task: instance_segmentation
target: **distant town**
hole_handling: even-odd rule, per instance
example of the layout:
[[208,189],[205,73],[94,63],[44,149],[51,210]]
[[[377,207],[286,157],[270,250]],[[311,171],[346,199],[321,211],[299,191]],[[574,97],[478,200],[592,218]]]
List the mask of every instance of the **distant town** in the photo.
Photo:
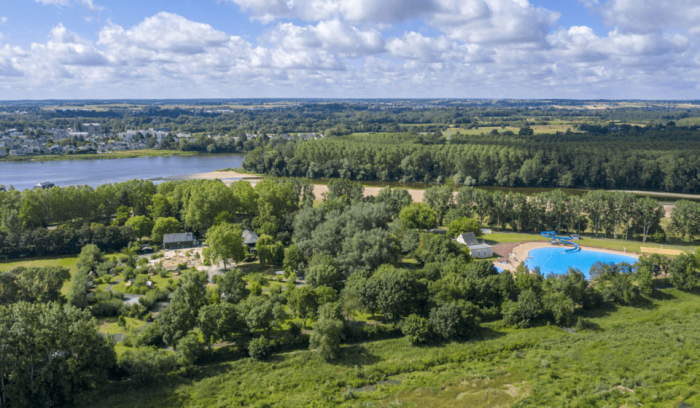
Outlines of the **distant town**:
[[[227,139],[236,142],[241,137],[225,134],[207,134],[194,136],[189,133],[175,133],[168,127],[162,127],[114,132],[98,123],[75,123],[72,127],[62,128],[26,128],[22,131],[15,129],[9,129],[0,133],[0,159],[11,157],[47,155],[100,154],[121,151],[152,149],[162,148],[166,141],[170,146],[177,145],[182,141],[192,141],[198,137],[215,140]],[[323,138],[324,134],[314,133],[300,133],[290,134],[283,133],[279,134],[263,134],[269,139],[277,139],[289,140],[296,139],[307,140]],[[245,140],[252,140],[264,135],[246,132]]]

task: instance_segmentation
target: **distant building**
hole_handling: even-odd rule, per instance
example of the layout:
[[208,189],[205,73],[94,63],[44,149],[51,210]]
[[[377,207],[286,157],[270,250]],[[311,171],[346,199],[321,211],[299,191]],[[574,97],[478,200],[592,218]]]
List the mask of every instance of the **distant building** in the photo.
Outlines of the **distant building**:
[[103,130],[101,124],[97,123],[83,123],[81,126],[81,131],[86,132],[90,135],[94,135],[103,134]]
[[471,257],[477,259],[484,258],[488,258],[493,256],[493,247],[483,242],[480,243],[473,232],[463,233],[458,236],[456,240],[459,243],[468,247],[470,251]]
[[188,232],[187,233],[165,234],[163,237],[163,245],[164,249],[175,249],[188,248],[196,246],[199,244],[192,233]]
[[255,247],[259,239],[258,235],[253,231],[248,230],[244,230],[241,235],[243,239],[244,245],[248,247],[251,251],[251,252],[255,252]]
[[40,182],[33,188],[38,189],[50,189],[54,187],[55,185],[54,183],[48,182]]

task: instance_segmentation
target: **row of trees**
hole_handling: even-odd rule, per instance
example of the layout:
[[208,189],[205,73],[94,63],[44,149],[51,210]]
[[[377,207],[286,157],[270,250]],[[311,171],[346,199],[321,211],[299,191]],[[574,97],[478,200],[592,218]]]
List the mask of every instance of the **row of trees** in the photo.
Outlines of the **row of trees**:
[[[452,186],[435,186],[425,190],[422,204],[415,203],[404,209],[400,219],[410,227],[425,229],[431,229],[443,224],[448,225],[465,217],[472,217],[478,220],[480,225],[487,224],[495,228],[520,232],[539,232],[545,230],[553,230],[580,233],[589,230],[597,236],[601,233],[612,235],[616,239],[620,236],[626,239],[635,233],[645,241],[653,234],[656,241],[666,238],[659,224],[666,212],[656,199],[648,197],[638,197],[632,194],[621,192],[593,191],[581,196],[575,195],[568,195],[559,190],[535,194],[529,197],[517,192],[506,193],[499,191],[491,193],[472,187],[462,187],[455,193]],[[686,207],[682,203],[681,208],[673,213],[673,218],[679,220],[684,217]],[[462,229],[473,230],[475,228],[462,226]]]
[[[487,135],[462,138],[443,139],[442,143],[425,144],[423,136],[408,133],[359,135],[324,139],[257,149],[247,154],[244,164],[245,169],[271,175],[316,178],[343,178],[361,180],[443,182],[449,179],[464,185],[493,185],[513,187],[580,187],[592,189],[638,189],[675,192],[700,192],[697,178],[700,159],[692,152],[700,148],[700,138],[696,133],[685,130],[653,130],[640,133],[619,133],[608,135],[575,134],[564,137],[556,135],[537,135],[526,137],[514,135]],[[663,145],[656,142],[663,139]]]

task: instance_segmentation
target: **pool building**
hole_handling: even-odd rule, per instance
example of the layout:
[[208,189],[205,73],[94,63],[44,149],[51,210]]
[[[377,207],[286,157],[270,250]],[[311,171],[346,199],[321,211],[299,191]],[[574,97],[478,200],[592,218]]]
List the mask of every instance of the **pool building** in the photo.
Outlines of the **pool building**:
[[477,259],[489,258],[493,256],[493,247],[487,244],[483,241],[480,243],[473,232],[460,234],[456,239],[457,242],[468,247],[472,258]]

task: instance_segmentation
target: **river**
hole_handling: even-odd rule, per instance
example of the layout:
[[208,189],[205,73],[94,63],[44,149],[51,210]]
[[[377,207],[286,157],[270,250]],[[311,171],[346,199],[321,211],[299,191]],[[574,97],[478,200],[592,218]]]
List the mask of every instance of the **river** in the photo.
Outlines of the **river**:
[[7,187],[11,185],[20,190],[32,188],[39,182],[45,181],[53,183],[58,186],[83,185],[97,186],[103,184],[119,182],[135,179],[144,179],[156,181],[180,178],[187,175],[209,172],[221,169],[240,167],[244,158],[244,154],[206,154],[204,155],[130,158],[120,159],[70,160],[62,161],[29,162],[18,162],[0,161],[0,183]]

